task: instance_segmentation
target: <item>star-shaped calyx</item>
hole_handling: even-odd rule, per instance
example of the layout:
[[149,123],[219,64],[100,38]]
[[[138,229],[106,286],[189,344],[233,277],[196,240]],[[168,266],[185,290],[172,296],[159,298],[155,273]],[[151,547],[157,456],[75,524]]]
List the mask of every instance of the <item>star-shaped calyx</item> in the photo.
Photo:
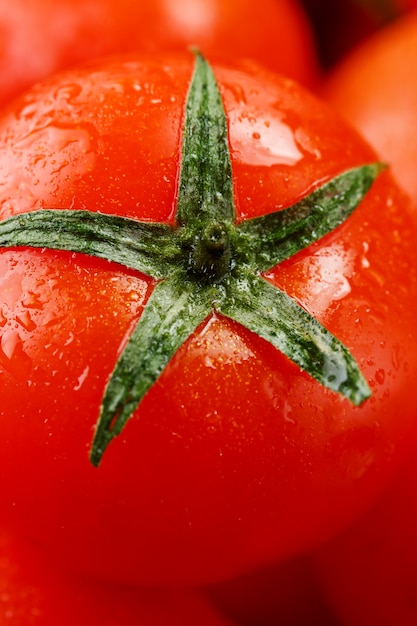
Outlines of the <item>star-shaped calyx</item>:
[[118,216],[80,210],[43,209],[10,217],[0,223],[0,246],[30,246],[79,252],[116,262],[157,279],[156,285],[138,322],[115,366],[105,389],[91,452],[92,464],[98,465],[107,446],[119,433],[175,353],[202,321],[215,311],[234,320],[269,342],[323,385],[358,405],[370,396],[370,390],[353,357],[346,347],[311,315],[284,292],[267,281],[262,274],[330,232],[342,223],[359,204],[382,168],[378,163],[354,168],[331,180],[291,207],[237,223],[235,213],[231,162],[226,116],[216,81],[208,62],[196,52],[194,70],[187,98],[182,144],[178,197],[175,224],[143,222]]

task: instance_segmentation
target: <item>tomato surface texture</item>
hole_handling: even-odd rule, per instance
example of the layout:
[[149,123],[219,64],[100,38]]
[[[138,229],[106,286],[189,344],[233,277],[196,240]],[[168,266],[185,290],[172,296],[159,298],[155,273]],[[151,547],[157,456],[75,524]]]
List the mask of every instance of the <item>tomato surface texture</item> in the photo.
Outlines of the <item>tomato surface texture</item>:
[[[416,376],[415,315],[417,300],[415,225],[406,200],[386,170],[379,173],[351,215],[330,232],[252,280],[268,292],[288,294],[296,314],[316,321],[324,344],[329,332],[348,348],[372,395],[355,402],[326,386],[281,351],[227,314],[243,293],[217,306],[215,302],[232,279],[211,275],[203,279],[195,269],[179,272],[185,286],[206,294],[213,284],[213,307],[173,355],[118,434],[92,464],[90,456],[104,394],[115,367],[158,290],[170,282],[80,251],[48,249],[60,228],[52,228],[40,247],[7,244],[2,233],[1,268],[0,473],[5,477],[0,500],[1,513],[72,568],[105,577],[150,583],[209,582],[247,571],[254,566],[297,553],[328,537],[356,516],[386,484],[410,439],[417,401],[409,389]],[[29,234],[28,216],[65,216],[64,210],[100,219],[122,216],[152,229],[155,224],[171,237],[177,236],[176,223],[192,219],[178,205],[194,176],[183,176],[184,158],[194,154],[184,143],[186,110],[197,60],[193,54],[131,58],[97,63],[58,75],[32,89],[0,118],[1,172],[1,233],[9,223]],[[247,223],[285,210],[319,190],[345,173],[375,163],[375,154],[334,112],[293,82],[250,65],[237,67],[213,64],[228,133],[236,227],[224,219],[226,233],[250,235]],[[303,335],[305,329],[290,318],[289,331]],[[213,230],[208,241],[215,247],[223,241]],[[200,151],[210,157],[212,149],[208,142]],[[254,310],[261,319],[262,297]],[[181,306],[180,297],[165,308]],[[337,196],[343,206],[349,192]],[[242,250],[230,265],[241,263]],[[316,234],[305,232],[308,242]]]

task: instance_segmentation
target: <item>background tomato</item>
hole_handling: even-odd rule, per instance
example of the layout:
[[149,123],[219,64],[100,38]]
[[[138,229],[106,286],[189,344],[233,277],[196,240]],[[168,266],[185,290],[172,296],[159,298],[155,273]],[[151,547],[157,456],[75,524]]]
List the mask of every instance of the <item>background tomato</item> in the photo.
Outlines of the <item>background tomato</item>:
[[397,179],[408,193],[417,201],[417,178],[415,174],[417,159],[417,113],[415,105],[417,97],[417,87],[413,78],[417,62],[417,11],[408,14],[381,30],[348,55],[341,64],[337,66],[325,81],[323,95],[354,125],[374,147],[385,161],[389,162]]
[[387,626],[398,624],[413,626],[417,620],[417,581],[416,577],[417,547],[416,527],[417,523],[417,504],[415,495],[417,486],[417,468],[415,449],[390,488],[370,511],[355,524],[333,542],[323,547],[316,557],[316,567],[323,587],[329,600],[340,617],[341,623],[346,626],[369,626],[376,624]]
[[396,15],[396,8],[392,6],[390,0],[337,0],[302,0],[315,33],[319,56],[322,67],[327,70],[337,62],[353,47],[357,45],[379,29],[385,23]]
[[395,0],[394,4],[401,10],[410,10],[417,8],[417,4],[416,0]]
[[[268,273],[266,278],[294,298],[351,349],[372,389],[373,397],[359,408],[321,386],[265,341],[220,315],[213,314],[180,349],[121,434],[109,447],[98,470],[89,463],[89,450],[105,384],[121,348],[142,311],[154,283],[145,276],[81,254],[30,249],[6,249],[1,251],[0,474],[9,478],[2,485],[1,513],[70,565],[98,575],[150,583],[214,581],[248,571],[258,565],[296,553],[328,537],[355,517],[385,485],[409,442],[416,411],[416,398],[408,392],[416,376],[415,319],[417,296],[415,225],[408,211],[408,201],[384,171],[348,223]],[[88,209],[146,220],[172,221],[176,201],[181,129],[185,101],[193,67],[193,55],[148,57],[94,64],[53,77],[5,109],[0,120],[1,217],[42,207]],[[250,65],[237,69],[214,65],[229,122],[233,172],[238,218],[246,219],[290,205],[323,182],[348,168],[376,159],[369,147],[328,108],[293,82]]]
[[145,590],[102,583],[73,576],[61,570],[32,544],[20,536],[2,529],[0,533],[0,624],[11,626],[66,626],[100,624],[104,626],[182,626],[200,624],[204,626],[231,626],[231,622],[218,615],[201,594],[195,592],[167,590]]
[[338,626],[338,623],[331,613],[318,584],[310,557],[304,556],[269,566],[242,576],[211,586],[207,591],[212,602],[225,614],[236,621],[241,626]]
[[99,56],[140,50],[155,51],[162,47],[181,49],[190,45],[198,46],[207,56],[222,55],[252,57],[273,69],[284,72],[306,84],[312,85],[318,75],[318,65],[313,32],[299,0],[261,0],[255,3],[251,0],[143,0],[29,0],[0,0],[0,104],[4,104],[23,89],[57,71],[79,62]]

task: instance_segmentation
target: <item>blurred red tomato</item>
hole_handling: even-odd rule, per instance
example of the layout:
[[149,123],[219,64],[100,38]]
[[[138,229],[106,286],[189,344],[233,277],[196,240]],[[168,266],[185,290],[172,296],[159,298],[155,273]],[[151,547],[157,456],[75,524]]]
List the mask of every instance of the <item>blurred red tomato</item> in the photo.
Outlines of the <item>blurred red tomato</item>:
[[323,548],[317,556],[316,566],[324,589],[338,614],[344,626],[416,626],[417,619],[417,449],[384,497],[358,522],[334,541]]
[[310,559],[305,556],[280,563],[228,581],[211,586],[208,590],[209,596],[213,602],[222,612],[238,622],[240,626],[337,626],[322,595],[319,590]]
[[190,45],[198,46],[209,58],[214,55],[251,57],[273,69],[287,74],[305,84],[313,84],[317,74],[317,60],[312,30],[300,3],[295,0],[162,0],[14,0],[0,0],[0,105],[30,85],[56,71],[97,56],[141,50],[154,51],[162,47],[181,49]]
[[417,68],[417,12],[407,14],[379,32],[356,49],[330,74],[324,85],[323,94],[364,136],[373,146],[384,160],[390,163],[397,179],[407,192],[417,201],[417,83],[415,79]]
[[338,61],[353,47],[376,31],[386,18],[386,7],[383,1],[383,7],[377,7],[378,0],[374,2],[365,0],[313,0],[302,0],[316,35],[317,46],[321,62],[324,68],[332,67]]
[[101,584],[86,578],[79,578],[57,569],[51,561],[47,560],[42,552],[22,538],[1,528],[0,534],[0,626],[90,626],[94,625],[107,626],[196,626],[231,626],[230,622],[219,615],[202,595],[193,592],[164,590],[144,590],[108,584]]

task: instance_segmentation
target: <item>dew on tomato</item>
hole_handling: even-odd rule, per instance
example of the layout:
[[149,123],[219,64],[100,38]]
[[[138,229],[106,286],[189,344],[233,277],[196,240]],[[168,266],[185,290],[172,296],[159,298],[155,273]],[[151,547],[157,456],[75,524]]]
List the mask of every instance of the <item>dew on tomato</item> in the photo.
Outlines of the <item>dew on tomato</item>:
[[256,113],[244,115],[237,117],[232,113],[229,118],[233,126],[233,133],[231,139],[231,147],[236,161],[254,166],[272,166],[281,164],[290,165],[295,165],[303,156],[297,144],[296,137],[291,128],[277,114],[274,118],[260,119]]

